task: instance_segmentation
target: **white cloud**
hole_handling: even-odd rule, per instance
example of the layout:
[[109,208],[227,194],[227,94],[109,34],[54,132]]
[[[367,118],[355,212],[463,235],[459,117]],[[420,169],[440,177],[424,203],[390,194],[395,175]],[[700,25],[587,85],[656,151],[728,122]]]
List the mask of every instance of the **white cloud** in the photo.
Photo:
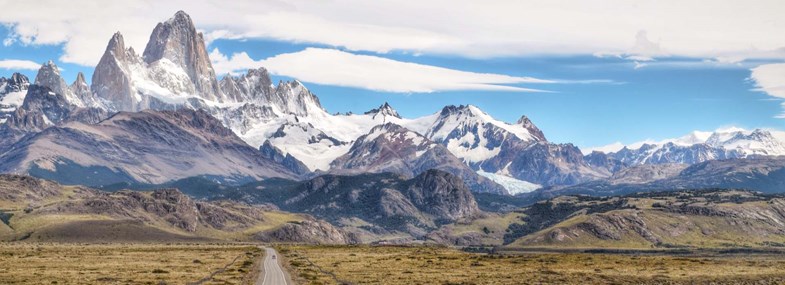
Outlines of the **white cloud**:
[[429,0],[405,2],[390,0],[369,1],[359,0],[310,1],[306,0],[228,1],[211,0],[134,1],[10,1],[4,4],[4,11],[35,11],[35,13],[0,13],[0,22],[10,26],[13,34],[3,41],[27,44],[64,44],[62,61],[90,65],[97,63],[110,36],[116,31],[123,31],[127,43],[141,51],[155,24],[170,17],[175,11],[183,9],[190,13],[208,40],[224,38],[240,39],[265,38],[339,46],[348,49],[383,53],[396,50],[424,54],[444,54],[474,57],[487,57],[550,54],[590,54],[607,51],[659,57],[665,49],[668,55],[704,58],[727,58],[734,59],[767,56],[785,57],[785,37],[771,36],[780,34],[785,26],[785,7],[780,0],[758,0],[753,3],[730,0],[712,1],[710,5],[702,0],[659,0],[533,1],[491,0],[482,2],[466,0]]
[[210,54],[216,72],[237,74],[248,69],[263,66],[274,74],[296,78],[302,81],[321,84],[360,88],[379,91],[403,93],[424,93],[454,90],[479,90],[533,92],[547,92],[542,90],[519,87],[510,85],[525,83],[556,83],[555,81],[545,80],[528,77],[511,76],[499,74],[470,72],[414,63],[398,61],[376,56],[360,55],[332,49],[308,48],[303,51],[278,55],[262,60],[254,61],[245,52],[233,54],[230,58],[215,49]]
[[785,98],[785,63],[777,63],[775,64],[767,64],[761,65],[752,69],[751,76],[759,90],[764,92],[771,96],[781,98]]
[[257,61],[252,59],[246,52],[235,53],[229,57],[220,52],[219,48],[214,48],[209,54],[215,73],[219,76],[227,74],[236,75],[243,73],[249,69],[261,68],[263,64],[261,60]]
[[[780,99],[785,99],[785,63],[777,63],[775,64],[765,64],[751,69],[751,74],[750,79],[753,80],[757,88],[756,90],[764,92],[770,96]],[[785,119],[785,110],[783,113],[776,115],[775,118],[780,118]],[[785,101],[781,105],[784,111],[785,109]]]
[[41,64],[28,60],[4,59],[0,61],[0,68],[4,69],[13,70],[38,70],[41,66]]

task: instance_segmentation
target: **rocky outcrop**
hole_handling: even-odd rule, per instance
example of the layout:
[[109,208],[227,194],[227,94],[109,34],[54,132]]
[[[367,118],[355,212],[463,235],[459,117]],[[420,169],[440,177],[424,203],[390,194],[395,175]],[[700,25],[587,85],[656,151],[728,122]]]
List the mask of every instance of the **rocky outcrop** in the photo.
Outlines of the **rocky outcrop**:
[[260,241],[267,242],[286,242],[316,244],[357,244],[361,241],[354,235],[337,228],[326,222],[318,220],[304,220],[300,222],[294,222],[288,223],[276,229],[256,234],[254,238]]
[[[771,242],[778,242],[785,237],[785,200],[780,196],[771,196],[753,192],[732,190],[692,190],[690,191],[643,193],[616,198],[564,197],[538,203],[522,211],[528,215],[523,218],[525,223],[511,226],[508,235],[518,234],[518,240],[507,239],[513,246],[554,247],[596,247],[600,246],[634,248],[707,246],[712,247],[736,246],[739,242],[746,246],[765,246]],[[546,226],[539,229],[532,226],[537,224]]]
[[[135,242],[152,240],[163,241],[185,241],[227,239],[234,241],[262,240],[272,242],[289,242],[323,244],[350,244],[358,242],[355,237],[323,221],[304,216],[285,213],[267,207],[250,205],[229,200],[211,201],[195,200],[176,189],[161,189],[145,192],[125,190],[114,192],[105,192],[83,187],[64,187],[53,182],[25,176],[0,175],[0,204],[5,212],[0,212],[0,222],[8,226],[9,231],[0,232],[0,240],[13,240],[31,237],[42,240],[56,240],[86,242],[110,242],[114,241]],[[286,215],[290,223],[267,218],[270,211],[276,211],[276,217]],[[256,228],[274,228],[263,232],[253,231]],[[72,217],[68,219],[57,218],[64,216]],[[28,223],[30,218],[36,223]]]
[[29,205],[39,205],[47,199],[58,196],[61,191],[61,186],[53,182],[20,175],[0,175],[0,200],[10,204]]
[[[400,176],[389,173],[375,174],[365,174],[353,176],[323,175],[304,182],[267,181],[247,185],[221,196],[220,198],[237,199],[251,203],[271,203],[286,211],[309,214],[323,219],[350,232],[362,232],[366,235],[409,235],[418,239],[443,224],[459,221],[470,221],[482,214],[471,192],[458,177],[443,171],[430,170],[408,180]],[[375,240],[373,237],[365,240]]]
[[426,171],[409,182],[410,184],[403,192],[410,201],[417,207],[439,219],[450,221],[455,221],[463,219],[470,219],[476,217],[480,211],[474,198],[465,185],[461,178],[439,170],[432,169]]

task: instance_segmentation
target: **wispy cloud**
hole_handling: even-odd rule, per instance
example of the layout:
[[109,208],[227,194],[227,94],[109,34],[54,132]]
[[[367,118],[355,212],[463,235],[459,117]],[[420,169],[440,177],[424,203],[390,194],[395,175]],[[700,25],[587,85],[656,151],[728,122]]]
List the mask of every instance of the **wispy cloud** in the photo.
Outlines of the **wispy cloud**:
[[522,84],[558,83],[555,81],[528,77],[512,76],[500,74],[471,72],[415,63],[398,61],[378,56],[360,55],[333,49],[315,48],[308,48],[303,51],[278,55],[262,60],[254,60],[243,52],[227,56],[222,54],[216,48],[210,54],[216,72],[235,74],[251,68],[263,66],[274,74],[287,76],[312,83],[359,88],[378,91],[401,93],[426,93],[442,91],[463,90],[511,91],[520,92],[548,92],[544,90],[516,86]]
[[4,69],[13,70],[38,70],[41,66],[41,64],[28,60],[8,59],[0,60],[0,68]]

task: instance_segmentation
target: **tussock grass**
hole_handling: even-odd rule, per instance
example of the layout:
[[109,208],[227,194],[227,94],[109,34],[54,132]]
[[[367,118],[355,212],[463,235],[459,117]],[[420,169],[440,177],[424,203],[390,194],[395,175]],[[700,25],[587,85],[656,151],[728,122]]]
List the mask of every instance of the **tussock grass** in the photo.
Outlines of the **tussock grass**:
[[685,256],[641,256],[616,254],[554,253],[532,253],[513,255],[493,255],[466,253],[455,249],[441,247],[347,246],[280,246],[279,250],[288,260],[291,273],[303,284],[338,284],[342,283],[363,284],[590,284],[660,284],[749,283],[780,284],[785,281],[785,256],[766,255],[701,257]]
[[257,247],[245,245],[181,244],[102,244],[98,245],[38,243],[0,243],[0,284],[184,284],[201,280],[214,274],[209,280],[205,280],[204,284],[238,284],[242,283],[262,253]]

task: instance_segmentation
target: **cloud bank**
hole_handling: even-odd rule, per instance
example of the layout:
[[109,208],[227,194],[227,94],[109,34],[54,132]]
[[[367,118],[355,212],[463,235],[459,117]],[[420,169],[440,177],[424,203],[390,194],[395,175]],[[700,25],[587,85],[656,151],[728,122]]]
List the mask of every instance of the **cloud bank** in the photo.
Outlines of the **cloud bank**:
[[658,55],[663,51],[672,56],[731,59],[735,61],[746,58],[767,57],[785,58],[785,37],[777,36],[785,25],[785,7],[780,0],[757,0],[749,2],[730,0],[705,1],[701,0],[666,0],[526,1],[492,0],[480,2],[465,0],[429,0],[406,2],[387,0],[372,1],[356,0],[315,1],[305,0],[228,1],[207,0],[63,1],[45,0],[41,1],[11,1],[3,5],[5,11],[36,11],[32,13],[0,13],[0,21],[12,30],[3,44],[62,44],[64,49],[60,61],[92,66],[97,63],[110,36],[119,29],[126,37],[126,43],[141,51],[155,24],[170,17],[178,10],[186,9],[208,40],[261,38],[320,44],[339,47],[352,51],[369,51],[379,53],[394,51],[454,55],[466,57],[490,57],[553,54],[593,54],[599,52],[626,53],[639,56]]

